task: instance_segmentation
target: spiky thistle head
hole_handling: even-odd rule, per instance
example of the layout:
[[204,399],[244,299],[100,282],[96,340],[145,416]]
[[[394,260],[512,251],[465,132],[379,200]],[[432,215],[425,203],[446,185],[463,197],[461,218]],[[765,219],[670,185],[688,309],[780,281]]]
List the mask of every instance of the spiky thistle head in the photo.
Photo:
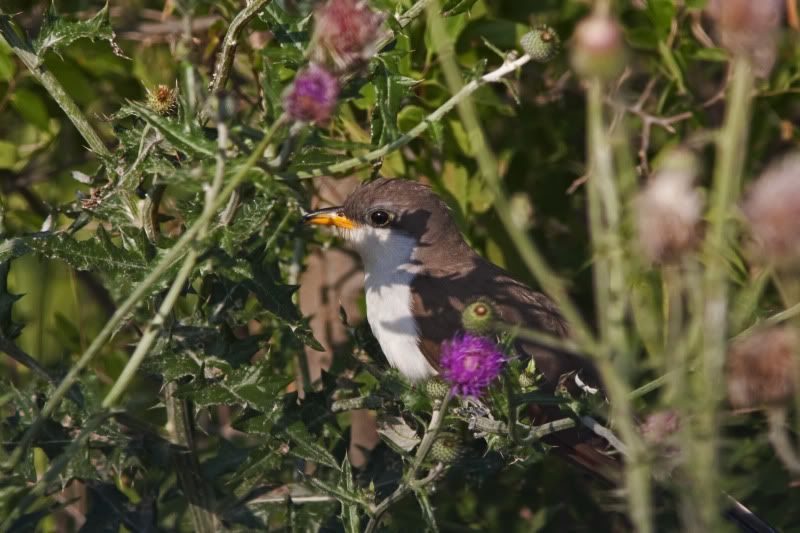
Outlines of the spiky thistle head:
[[376,52],[376,43],[381,35],[381,30],[387,15],[372,10],[366,0],[326,0],[314,12],[314,27],[311,52],[313,61],[324,64],[336,73],[342,73],[356,68]]
[[495,342],[488,338],[466,333],[443,343],[440,361],[443,379],[450,384],[454,393],[463,396],[480,396],[485,390],[501,373],[505,360],[505,356]]
[[283,99],[284,108],[288,116],[296,122],[308,122],[318,124],[324,124],[328,122],[336,106],[340,88],[337,78],[321,66],[312,63],[308,68],[298,73],[294,81],[284,94]]

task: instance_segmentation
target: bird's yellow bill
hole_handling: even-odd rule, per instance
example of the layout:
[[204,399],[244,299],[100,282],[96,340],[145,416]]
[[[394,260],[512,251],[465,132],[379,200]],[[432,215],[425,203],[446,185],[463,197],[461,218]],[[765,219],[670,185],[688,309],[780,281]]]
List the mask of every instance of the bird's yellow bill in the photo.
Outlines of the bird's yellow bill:
[[345,229],[352,229],[356,227],[354,222],[342,213],[335,210],[322,210],[320,211],[312,212],[303,217],[304,224],[321,225],[334,226]]

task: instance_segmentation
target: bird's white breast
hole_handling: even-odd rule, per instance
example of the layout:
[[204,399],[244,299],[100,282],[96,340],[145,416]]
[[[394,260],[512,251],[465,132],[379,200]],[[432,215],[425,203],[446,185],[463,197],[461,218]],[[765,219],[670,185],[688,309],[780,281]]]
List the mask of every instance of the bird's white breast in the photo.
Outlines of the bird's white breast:
[[411,282],[415,274],[415,267],[411,261],[416,241],[408,237],[395,234],[386,229],[363,226],[346,232],[347,238],[359,252],[364,263],[367,318],[373,332],[390,364],[410,380],[418,381],[436,374],[435,369],[430,365],[418,346],[418,332],[412,310]]

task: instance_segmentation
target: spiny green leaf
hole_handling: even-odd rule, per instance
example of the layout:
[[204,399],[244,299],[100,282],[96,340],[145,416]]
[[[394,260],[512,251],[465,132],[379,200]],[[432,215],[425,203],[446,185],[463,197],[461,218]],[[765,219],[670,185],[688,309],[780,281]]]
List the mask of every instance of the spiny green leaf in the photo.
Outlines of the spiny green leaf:
[[337,498],[341,502],[347,502],[354,505],[361,505],[362,503],[357,494],[356,494],[344,489],[340,486],[335,486],[318,478],[310,476],[306,478],[307,482],[316,488],[328,494]]
[[[360,533],[359,506],[350,501],[340,500],[342,507],[342,522],[347,533]],[[344,486],[347,491],[351,493],[355,493],[355,487],[352,469],[348,455],[346,454],[341,467],[340,480],[339,485]]]
[[158,131],[174,146],[178,149],[192,155],[211,157],[215,156],[217,147],[214,143],[205,137],[201,131],[197,130],[187,131],[181,122],[160,115],[141,103],[130,101],[117,113],[118,117],[133,115],[143,120]]
[[325,448],[316,442],[316,438],[312,436],[306,427],[302,422],[295,422],[286,429],[286,433],[293,443],[290,453],[298,457],[325,465],[340,471],[340,467],[335,457]]
[[29,253],[38,253],[48,258],[62,260],[77,270],[98,271],[109,273],[127,273],[136,278],[144,277],[149,271],[151,266],[140,257],[114,245],[106,231],[99,227],[95,238],[79,241],[67,233],[59,232],[44,232],[16,238],[5,242],[0,248],[0,262]]
[[32,44],[35,51],[41,60],[48,51],[60,53],[77,39],[87,38],[93,41],[98,39],[108,41],[114,51],[117,55],[124,56],[115,41],[115,35],[110,23],[108,3],[91,19],[84,21],[71,22],[67,21],[59,15],[53,2],[46,14],[39,34]]
[[[272,372],[270,365],[266,362],[250,366],[243,366],[227,374],[223,371],[221,376],[215,381],[200,379],[179,387],[178,392],[179,397],[192,400],[198,407],[205,407],[215,405],[245,405],[257,410],[268,410],[280,396],[288,383],[292,381],[291,377],[277,375]],[[221,370],[209,364],[208,370]]]

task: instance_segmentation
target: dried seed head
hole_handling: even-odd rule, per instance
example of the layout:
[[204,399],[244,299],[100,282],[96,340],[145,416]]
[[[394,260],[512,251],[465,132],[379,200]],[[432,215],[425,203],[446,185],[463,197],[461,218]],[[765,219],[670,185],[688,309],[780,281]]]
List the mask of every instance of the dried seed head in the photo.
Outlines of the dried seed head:
[[640,427],[640,431],[644,440],[648,443],[654,445],[663,444],[680,428],[678,413],[672,410],[663,410],[648,415],[644,422]]
[[768,75],[776,59],[777,31],[781,22],[784,5],[784,0],[711,0],[706,8],[707,12],[715,22],[721,44],[733,54],[743,56],[749,59],[757,76],[763,77]]
[[534,61],[543,62],[548,62],[560,51],[561,45],[560,38],[553,28],[546,25],[540,25],[524,35],[520,40],[520,44],[525,52],[531,56]]
[[284,94],[283,100],[284,108],[289,117],[298,122],[310,122],[318,124],[323,124],[328,122],[336,106],[340,88],[337,78],[320,66],[312,64],[305,70],[298,73],[293,83]]
[[176,88],[174,89],[162,84],[153,90],[147,88],[147,106],[160,115],[165,116],[174,114],[177,109],[177,96],[178,92]]
[[693,187],[697,169],[697,161],[692,153],[680,150],[670,155],[659,170],[653,175],[638,196],[635,205],[639,244],[642,251],[649,261],[657,263],[670,262],[680,258],[692,249],[697,244],[703,205],[700,195]]
[[328,65],[335,73],[342,73],[359,67],[363,61],[376,53],[375,45],[381,34],[381,28],[386,18],[385,14],[373,11],[365,0],[328,0],[315,10],[314,17],[314,30],[312,40],[312,60],[318,63]]
[[800,153],[795,153],[772,164],[752,186],[746,198],[743,208],[753,236],[763,255],[780,267],[800,266]]
[[620,73],[625,63],[625,50],[621,28],[615,20],[609,17],[595,15],[584,19],[579,23],[575,30],[572,52],[572,63],[576,72],[583,77],[599,77],[603,79],[611,79]]
[[783,405],[790,401],[795,391],[795,361],[797,357],[798,337],[795,331],[787,327],[776,327],[759,331],[734,342],[728,354],[727,385],[730,403],[736,408],[753,408],[767,406]]

